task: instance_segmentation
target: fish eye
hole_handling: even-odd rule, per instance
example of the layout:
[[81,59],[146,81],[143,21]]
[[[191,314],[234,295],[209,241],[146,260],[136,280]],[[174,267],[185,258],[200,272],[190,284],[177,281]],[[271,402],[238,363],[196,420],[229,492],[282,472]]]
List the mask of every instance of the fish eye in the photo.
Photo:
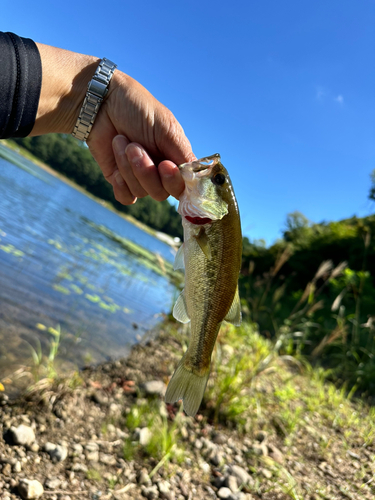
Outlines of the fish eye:
[[217,185],[223,185],[226,180],[226,178],[224,174],[218,173],[213,177],[212,182]]

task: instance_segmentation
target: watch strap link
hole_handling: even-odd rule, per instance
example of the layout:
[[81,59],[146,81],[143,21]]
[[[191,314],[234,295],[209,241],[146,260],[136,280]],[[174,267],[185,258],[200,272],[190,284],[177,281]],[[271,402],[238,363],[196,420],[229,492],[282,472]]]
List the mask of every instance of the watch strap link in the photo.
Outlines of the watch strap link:
[[117,65],[111,61],[105,58],[103,58],[100,62],[91,81],[88,84],[86,95],[75,126],[72,135],[82,141],[86,141],[90,133],[100,107],[108,91],[109,84]]

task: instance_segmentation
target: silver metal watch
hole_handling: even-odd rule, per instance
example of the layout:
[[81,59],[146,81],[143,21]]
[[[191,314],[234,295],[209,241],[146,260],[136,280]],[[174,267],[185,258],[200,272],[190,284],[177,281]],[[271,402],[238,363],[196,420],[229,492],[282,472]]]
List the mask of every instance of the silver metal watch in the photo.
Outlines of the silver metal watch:
[[103,58],[100,62],[91,81],[88,84],[86,95],[75,126],[72,135],[82,141],[86,141],[90,133],[100,107],[108,91],[109,84],[117,65],[111,61],[105,58]]

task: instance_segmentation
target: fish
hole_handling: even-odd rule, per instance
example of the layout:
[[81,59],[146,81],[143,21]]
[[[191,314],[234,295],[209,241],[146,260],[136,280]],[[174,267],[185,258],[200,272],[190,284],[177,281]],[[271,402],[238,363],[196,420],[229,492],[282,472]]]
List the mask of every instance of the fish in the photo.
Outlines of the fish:
[[182,218],[184,241],[176,255],[174,269],[185,269],[185,287],[178,297],[173,309],[173,317],[183,323],[191,322],[190,339],[189,346],[179,363],[167,387],[165,398],[166,404],[172,404],[182,398],[184,411],[190,416],[195,416],[201,404],[209,376],[211,365],[211,357],[221,324],[224,320],[238,326],[241,322],[241,309],[238,288],[238,281],[242,256],[242,236],[239,209],[229,175],[222,163],[219,153],[178,166],[186,186],[179,200],[178,211]]

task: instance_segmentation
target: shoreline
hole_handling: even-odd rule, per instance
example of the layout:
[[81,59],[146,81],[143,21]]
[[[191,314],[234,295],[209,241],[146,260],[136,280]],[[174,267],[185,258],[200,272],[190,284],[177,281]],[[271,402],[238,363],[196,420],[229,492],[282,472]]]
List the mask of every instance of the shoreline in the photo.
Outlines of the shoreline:
[[[86,369],[68,380],[57,380],[12,403],[0,394],[0,422],[2,429],[0,440],[0,500],[30,498],[21,494],[30,481],[37,481],[45,493],[41,498],[52,500],[71,500],[75,498],[110,500],[140,499],[193,500],[221,499],[238,500],[319,500],[372,499],[375,493],[371,478],[374,473],[375,429],[369,433],[369,410],[347,400],[330,384],[325,384],[309,371],[302,372],[293,364],[284,364],[278,359],[254,379],[249,393],[245,421],[240,425],[240,417],[232,418],[225,404],[215,418],[215,410],[220,398],[211,399],[221,382],[222,361],[227,368],[243,351],[238,343],[235,348],[227,342],[232,339],[233,329],[224,329],[221,333],[210,380],[202,407],[195,418],[187,417],[178,406],[165,405],[163,399],[166,383],[181,357],[186,340],[187,328],[166,322],[153,338],[133,347],[128,358]],[[249,331],[253,365],[270,343]],[[307,404],[299,411],[298,401],[312,401],[312,393],[321,398],[312,408]],[[285,412],[289,407],[290,415],[287,420]],[[290,400],[284,404],[288,393]]]

